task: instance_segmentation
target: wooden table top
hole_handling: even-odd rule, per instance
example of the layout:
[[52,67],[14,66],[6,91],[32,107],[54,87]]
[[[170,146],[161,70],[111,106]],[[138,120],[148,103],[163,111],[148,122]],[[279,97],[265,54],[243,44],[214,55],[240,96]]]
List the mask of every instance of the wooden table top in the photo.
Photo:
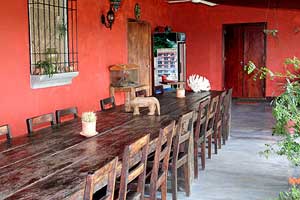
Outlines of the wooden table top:
[[[10,145],[4,143],[0,144],[0,199],[26,199],[30,200],[39,199],[59,199],[70,198],[74,199],[74,194],[82,195],[83,190],[87,173],[100,168],[116,156],[122,157],[124,147],[145,135],[150,133],[152,147],[149,147],[153,152],[155,148],[155,140],[158,136],[160,128],[165,126],[173,120],[178,120],[181,114],[197,109],[199,101],[210,95],[209,91],[204,93],[187,93],[186,98],[178,99],[175,93],[166,93],[158,98],[161,105],[161,116],[146,116],[147,111],[143,110],[141,116],[133,116],[132,113],[124,113],[122,105],[112,110],[104,112],[97,112],[97,130],[99,134],[91,138],[86,138],[80,135],[81,127],[81,123],[80,119],[76,119],[61,125],[60,127],[43,129],[31,137],[26,136],[13,139]],[[211,95],[217,94],[217,92],[212,92]]]

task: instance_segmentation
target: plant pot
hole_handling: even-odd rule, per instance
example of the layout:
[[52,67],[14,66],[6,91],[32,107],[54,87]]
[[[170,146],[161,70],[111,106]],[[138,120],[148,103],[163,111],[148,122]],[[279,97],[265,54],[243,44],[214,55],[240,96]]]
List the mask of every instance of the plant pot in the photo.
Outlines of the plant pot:
[[97,134],[96,129],[96,122],[88,122],[82,121],[82,132],[80,134],[87,137],[91,137]]

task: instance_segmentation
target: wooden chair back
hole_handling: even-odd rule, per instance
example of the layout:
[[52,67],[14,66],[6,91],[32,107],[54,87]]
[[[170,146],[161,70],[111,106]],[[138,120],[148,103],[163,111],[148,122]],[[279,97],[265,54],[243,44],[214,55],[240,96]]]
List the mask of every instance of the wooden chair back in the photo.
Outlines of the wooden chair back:
[[205,130],[208,117],[209,107],[211,99],[209,97],[199,103],[198,112],[195,128],[194,133],[194,176],[196,180],[198,177],[198,148],[200,144],[201,146],[201,159],[202,169],[206,168],[205,167],[205,147],[206,143]]
[[151,173],[150,186],[150,199],[155,200],[156,200],[156,194],[159,188],[161,188],[161,193],[162,199],[166,199],[167,187],[167,180],[169,161],[172,144],[172,139],[175,134],[176,129],[175,125],[175,121],[174,121],[169,124],[169,125],[162,129],[160,129],[160,133],[156,144],[156,148],[155,152],[154,161]]
[[50,123],[52,127],[55,125],[55,121],[53,113],[49,113],[47,114],[42,115],[27,119],[26,121],[27,125],[28,134],[30,135],[34,132],[36,128],[40,128],[38,127],[47,123]]
[[207,114],[206,128],[205,129],[206,135],[208,135],[213,134],[214,128],[214,124],[217,111],[218,107],[219,97],[219,95],[216,96],[211,99],[211,101],[209,107],[209,112]]
[[223,119],[223,124],[222,126],[224,134],[223,144],[225,144],[225,140],[228,140],[230,130],[230,126],[231,110],[232,92],[233,89],[231,88],[232,89],[228,89],[225,97],[224,102]]
[[92,200],[94,194],[98,191],[95,191],[95,186],[96,188],[97,184],[102,183],[106,181],[106,191],[105,196],[104,196],[99,199],[104,200],[113,200],[114,198],[114,193],[116,176],[116,172],[118,161],[118,157],[116,157],[102,168],[94,172],[87,175],[85,188],[84,193],[84,200]]
[[154,89],[154,94],[156,95],[160,95],[164,94],[164,90],[163,85],[157,85],[159,86],[155,86]]
[[56,110],[56,120],[58,124],[61,124],[62,122],[62,117],[68,116],[72,116],[74,119],[78,117],[78,111],[77,107],[73,107],[71,108],[64,109],[58,110]]
[[220,95],[219,96],[219,102],[216,115],[216,121],[217,121],[221,120],[224,109],[225,98],[226,96],[226,91],[222,91]]
[[195,129],[194,140],[195,143],[198,143],[200,138],[200,137],[205,135],[204,132],[208,116],[209,107],[211,99],[209,98],[208,98],[203,101],[199,103],[198,112]]
[[115,103],[115,99],[113,95],[112,97],[111,97],[104,99],[100,100],[100,106],[102,111],[106,111],[112,109],[116,107]]
[[146,97],[147,95],[147,91],[145,90],[140,90],[135,92],[137,98],[138,97]]
[[226,95],[224,101],[224,113],[225,115],[229,115],[230,106],[232,97],[232,88],[230,89],[228,89],[226,93]]
[[8,124],[0,126],[0,136],[4,136],[5,134],[6,138],[6,141],[10,141],[11,137],[11,135],[10,128]]
[[221,148],[222,128],[223,113],[224,107],[224,100],[226,95],[226,91],[222,91],[220,95],[219,96],[219,102],[217,107],[216,114],[214,122],[214,144],[215,154],[217,154],[219,149]]
[[172,151],[173,149],[172,160],[172,199],[177,199],[177,170],[181,167],[183,167],[184,174],[184,178],[185,192],[188,197],[190,194],[190,149],[189,151],[190,146],[191,136],[193,129],[193,123],[194,111],[191,111],[181,116],[178,122],[177,127],[177,132],[174,141]]
[[[133,144],[126,146],[123,154],[121,176],[119,194],[119,200],[126,200],[128,184],[132,182],[133,180],[138,179],[137,186],[137,188],[135,192],[137,194],[136,198],[139,199],[143,199],[144,197],[144,192],[146,172],[146,167],[148,152],[150,136],[146,135],[135,142]],[[133,166],[135,167],[130,167]]]

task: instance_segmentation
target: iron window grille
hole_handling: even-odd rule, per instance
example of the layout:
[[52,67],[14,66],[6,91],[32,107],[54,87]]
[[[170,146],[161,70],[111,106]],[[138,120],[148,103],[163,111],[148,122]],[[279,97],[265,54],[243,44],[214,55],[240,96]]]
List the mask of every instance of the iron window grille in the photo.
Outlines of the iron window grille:
[[77,0],[28,0],[29,33],[30,41],[30,71],[32,75],[42,75],[47,74],[49,75],[57,73],[73,72],[78,71],[78,65],[77,24]]

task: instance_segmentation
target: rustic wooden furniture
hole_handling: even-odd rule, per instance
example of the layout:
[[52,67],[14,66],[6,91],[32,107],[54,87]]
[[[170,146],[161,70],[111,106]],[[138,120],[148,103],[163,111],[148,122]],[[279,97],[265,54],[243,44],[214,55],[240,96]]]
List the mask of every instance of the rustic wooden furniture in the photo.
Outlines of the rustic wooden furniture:
[[115,64],[110,66],[109,65],[110,77],[110,86],[117,87],[122,87],[135,86],[140,85],[139,74],[139,68],[141,67],[135,64]]
[[164,128],[161,129],[160,132],[159,136],[157,140],[154,158],[153,162],[151,162],[151,168],[150,189],[150,193],[149,198],[145,198],[147,199],[156,200],[157,198],[157,192],[160,188],[161,190],[161,198],[162,200],[166,200],[167,190],[167,180],[169,161],[172,144],[172,139],[176,132],[175,123],[175,121],[174,121]]
[[5,135],[6,137],[6,141],[10,141],[11,137],[11,135],[10,128],[8,124],[0,126],[0,136]]
[[194,111],[192,111],[182,115],[179,120],[177,127],[177,132],[175,137],[173,146],[172,151],[171,166],[171,170],[172,194],[172,198],[173,200],[177,200],[178,178],[178,169],[182,167],[184,172],[184,180],[185,190],[186,196],[190,196],[190,165],[191,163],[189,162],[190,158],[190,152],[189,148],[190,148],[191,139],[193,128],[193,121]]
[[[208,156],[209,160],[211,158],[212,146],[212,136],[213,136],[215,131],[214,128],[214,123],[218,106],[219,99],[219,95],[216,96],[211,99],[211,100],[209,108],[209,112],[208,112],[206,125],[205,132],[205,137],[207,138],[208,148]],[[215,143],[219,142],[216,140],[218,139],[214,140],[214,144]]]
[[232,93],[233,89],[231,88],[232,89],[228,89],[226,95],[224,99],[224,103],[223,124],[223,133],[222,131],[223,137],[223,144],[225,144],[228,139],[230,133],[230,129],[231,113],[231,109]]
[[149,94],[147,96],[152,96],[152,88],[153,74],[151,66],[152,66],[152,41],[151,26],[149,22],[138,20],[140,21],[129,19],[127,26],[127,37],[128,59],[128,63],[133,63],[140,66],[139,72],[139,76],[140,84],[148,87]]
[[[133,143],[133,144],[126,146],[124,150],[122,161],[121,179],[120,182],[119,195],[118,200],[134,199],[144,199],[144,192],[146,173],[146,168],[147,160],[149,145],[150,136],[146,135]],[[136,191],[128,191],[128,185],[136,179],[138,179]],[[140,162],[136,163],[136,159],[137,155],[141,157]],[[131,167],[132,163],[134,163],[134,167]]]
[[116,107],[115,100],[114,96],[111,96],[111,97],[100,100],[100,106],[102,111],[106,111],[112,109]]
[[219,96],[219,102],[217,107],[215,119],[214,124],[214,135],[213,133],[214,139],[214,144],[215,154],[219,153],[218,152],[218,148],[221,149],[221,147],[222,141],[221,143],[222,137],[222,130],[223,116],[224,100],[226,93],[226,91],[223,91]]
[[[161,112],[161,116],[147,116],[148,109],[142,111],[145,115],[133,117],[131,113],[124,113],[124,106],[116,106],[116,108],[106,112],[97,112],[97,131],[99,134],[91,138],[87,138],[83,137],[79,134],[82,128],[80,117],[62,124],[59,128],[47,128],[38,131],[30,137],[24,136],[12,138],[9,146],[4,143],[0,143],[0,151],[2,156],[0,160],[0,168],[1,180],[0,195],[1,199],[24,200],[29,198],[34,199],[82,199],[84,194],[85,182],[88,172],[100,169],[116,156],[122,156],[125,146],[141,138],[147,134],[150,134],[149,154],[154,152],[156,147],[156,143],[161,127],[165,127],[174,120],[178,120],[182,114],[189,112],[198,108],[198,103],[212,94],[213,97],[217,92],[192,93],[188,92],[185,99],[177,99],[175,93],[166,92],[165,94],[157,97],[162,105]],[[117,169],[117,177],[120,177],[121,173],[122,160],[120,160]],[[99,183],[99,188],[104,186],[108,183],[104,182],[103,184]]]
[[114,198],[114,191],[115,187],[116,173],[118,161],[118,156],[111,161],[103,167],[94,172],[87,175],[85,188],[84,192],[84,196],[83,200],[93,200],[93,198],[94,194],[98,191],[95,191],[95,188],[99,182],[107,182],[105,196],[101,197],[101,199],[98,195],[97,197],[102,200],[113,200]]
[[61,124],[62,122],[62,117],[71,116],[74,118],[77,118],[78,116],[78,111],[77,107],[72,107],[70,108],[58,110],[57,109],[55,113],[56,115],[56,120],[57,124]]
[[200,102],[198,111],[196,124],[194,134],[194,177],[197,178],[198,178],[198,150],[200,144],[201,152],[201,163],[203,171],[205,168],[206,142],[205,131],[207,123],[209,107],[210,102],[210,98],[208,98],[203,101]]
[[39,129],[41,125],[43,129],[44,128],[46,127],[44,125],[49,122],[52,128],[55,124],[55,119],[53,113],[49,113],[47,114],[46,114],[30,118],[26,120],[28,133],[30,135],[32,135],[36,128]]
[[130,112],[131,110],[130,103],[133,98],[135,98],[137,92],[141,90],[145,90],[147,91],[146,96],[150,96],[149,89],[150,87],[147,85],[139,85],[135,86],[121,87],[116,87],[110,86],[110,95],[113,96],[115,95],[115,92],[124,92],[125,94],[125,110],[126,112]]

